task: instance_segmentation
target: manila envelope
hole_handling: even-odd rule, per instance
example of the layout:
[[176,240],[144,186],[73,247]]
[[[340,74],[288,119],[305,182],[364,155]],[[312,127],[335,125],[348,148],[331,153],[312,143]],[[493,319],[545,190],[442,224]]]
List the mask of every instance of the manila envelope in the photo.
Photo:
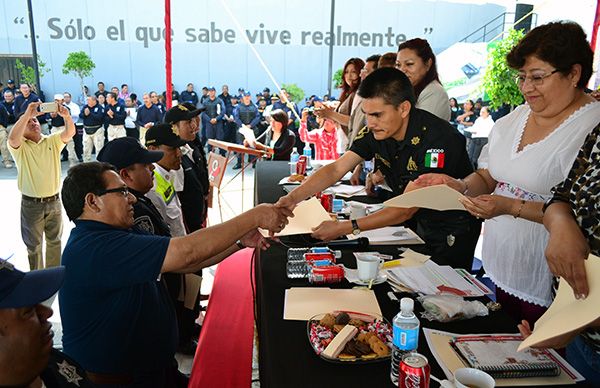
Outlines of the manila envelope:
[[574,298],[573,290],[567,282],[561,279],[557,294],[552,304],[542,317],[535,323],[535,328],[532,334],[521,343],[518,350],[533,346],[539,343],[583,327],[589,324],[600,317],[600,310],[598,307],[600,303],[600,258],[590,254],[585,264],[589,289],[589,294],[587,298],[583,300],[578,300]]
[[458,201],[465,196],[446,185],[436,185],[417,189],[403,194],[384,202],[384,206],[391,207],[410,208],[414,207],[421,208],[425,208],[442,211],[449,210],[465,210],[464,206]]
[[[302,234],[312,233],[312,228],[317,226],[324,221],[331,221],[331,218],[320,202],[315,196],[307,200],[299,203],[293,211],[294,217],[289,219],[289,222],[283,230],[275,234],[275,236],[282,236]],[[268,236],[268,231],[260,229],[261,234],[266,237]]]

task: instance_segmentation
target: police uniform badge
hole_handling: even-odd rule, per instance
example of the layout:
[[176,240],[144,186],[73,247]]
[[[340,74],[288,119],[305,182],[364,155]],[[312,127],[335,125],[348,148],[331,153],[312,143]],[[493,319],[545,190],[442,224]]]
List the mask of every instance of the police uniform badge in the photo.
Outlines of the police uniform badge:
[[443,168],[445,163],[445,153],[444,149],[430,149],[426,151],[425,160],[425,167],[430,168]]
[[79,382],[84,379],[77,373],[77,369],[74,365],[70,365],[66,360],[62,360],[62,362],[56,364],[58,372],[67,382],[79,387],[80,386]]
[[417,136],[416,136],[411,139],[411,144],[415,146],[419,144],[420,142],[420,138]]
[[411,156],[410,158],[409,156],[409,160],[407,164],[406,169],[408,171],[418,171],[418,167],[416,163]]
[[149,216],[145,215],[139,217],[134,220],[134,225],[141,230],[145,231],[151,234],[155,234],[154,227],[154,223],[153,225],[152,221]]

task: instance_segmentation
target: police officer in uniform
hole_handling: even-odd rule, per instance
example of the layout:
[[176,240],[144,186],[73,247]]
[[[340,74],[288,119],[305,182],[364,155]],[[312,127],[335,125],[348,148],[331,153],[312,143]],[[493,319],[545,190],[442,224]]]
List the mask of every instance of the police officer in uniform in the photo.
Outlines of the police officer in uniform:
[[[237,130],[244,125],[255,131],[257,125],[259,124],[261,117],[256,106],[251,102],[251,93],[246,91],[243,95],[242,99],[242,103],[238,104],[236,108],[233,112],[234,120],[236,124],[236,139],[238,144],[242,144],[244,137]],[[232,169],[237,169],[241,168],[241,163],[244,156],[243,154],[238,154],[237,164]]]
[[[334,163],[320,169],[310,177],[298,188],[279,200],[278,205],[290,208],[305,198],[330,186],[361,162],[375,158],[395,196],[417,188],[412,181],[422,174],[433,172],[442,172],[455,178],[463,178],[473,171],[466,151],[464,137],[447,122],[425,111],[414,108],[415,96],[409,80],[401,71],[391,68],[383,68],[375,71],[362,82],[358,92],[363,99],[363,107],[368,125],[359,131],[350,150]],[[316,228],[313,237],[329,240],[345,234],[359,234],[361,230],[368,230],[407,222],[425,242],[425,246],[416,249],[431,256],[438,264],[470,269],[481,226],[481,222],[464,211],[437,211],[426,209],[385,208],[381,211],[358,220],[335,222],[326,221]]]
[[83,141],[83,158],[85,163],[91,161],[92,149],[96,147],[96,153],[97,155],[104,145],[104,130],[103,126],[104,122],[104,110],[97,101],[96,96],[88,96],[87,103],[81,110],[80,117],[83,121],[84,128]]
[[197,93],[193,90],[194,87],[192,83],[188,83],[185,91],[181,92],[180,96],[181,100],[182,103],[186,102],[190,103],[195,106],[197,106],[199,99]]
[[22,387],[71,388],[87,388],[91,386],[86,374],[77,363],[61,352],[51,347],[53,335],[48,319],[53,313],[51,308],[45,306],[41,303],[52,297],[59,289],[63,283],[65,268],[61,266],[24,273],[16,269],[6,260],[0,258],[0,386]]
[[107,133],[109,142],[114,139],[126,136],[125,121],[127,114],[125,107],[122,103],[118,102],[116,93],[111,92],[107,94],[107,105],[105,109],[106,120],[108,125]]
[[[226,108],[224,103],[220,98],[216,97],[216,91],[214,87],[209,87],[209,98],[204,100],[205,111],[201,114],[203,127],[206,128],[206,139],[225,140],[225,134],[223,126],[223,118],[226,112]],[[221,155],[225,155],[225,150],[220,150]],[[213,148],[209,145],[209,151]]]

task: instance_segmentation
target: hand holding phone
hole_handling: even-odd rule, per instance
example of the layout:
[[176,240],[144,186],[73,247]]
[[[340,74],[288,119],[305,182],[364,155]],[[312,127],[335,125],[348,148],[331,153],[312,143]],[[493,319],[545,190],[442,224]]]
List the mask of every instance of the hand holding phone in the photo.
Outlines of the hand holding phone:
[[41,103],[39,107],[39,112],[44,113],[54,113],[58,111],[58,103],[54,102],[48,102],[46,103]]

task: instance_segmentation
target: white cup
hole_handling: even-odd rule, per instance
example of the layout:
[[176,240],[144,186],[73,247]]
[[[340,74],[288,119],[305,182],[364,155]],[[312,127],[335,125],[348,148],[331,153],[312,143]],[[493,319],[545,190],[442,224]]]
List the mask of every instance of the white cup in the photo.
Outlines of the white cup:
[[488,374],[480,370],[472,368],[460,368],[455,371],[454,376],[454,384],[456,388],[495,388],[495,380]]
[[375,255],[363,255],[357,258],[358,278],[362,281],[369,281],[377,279],[380,270],[384,260]]
[[351,204],[350,207],[350,219],[352,220],[361,218],[366,216],[367,211],[366,206],[359,204]]

